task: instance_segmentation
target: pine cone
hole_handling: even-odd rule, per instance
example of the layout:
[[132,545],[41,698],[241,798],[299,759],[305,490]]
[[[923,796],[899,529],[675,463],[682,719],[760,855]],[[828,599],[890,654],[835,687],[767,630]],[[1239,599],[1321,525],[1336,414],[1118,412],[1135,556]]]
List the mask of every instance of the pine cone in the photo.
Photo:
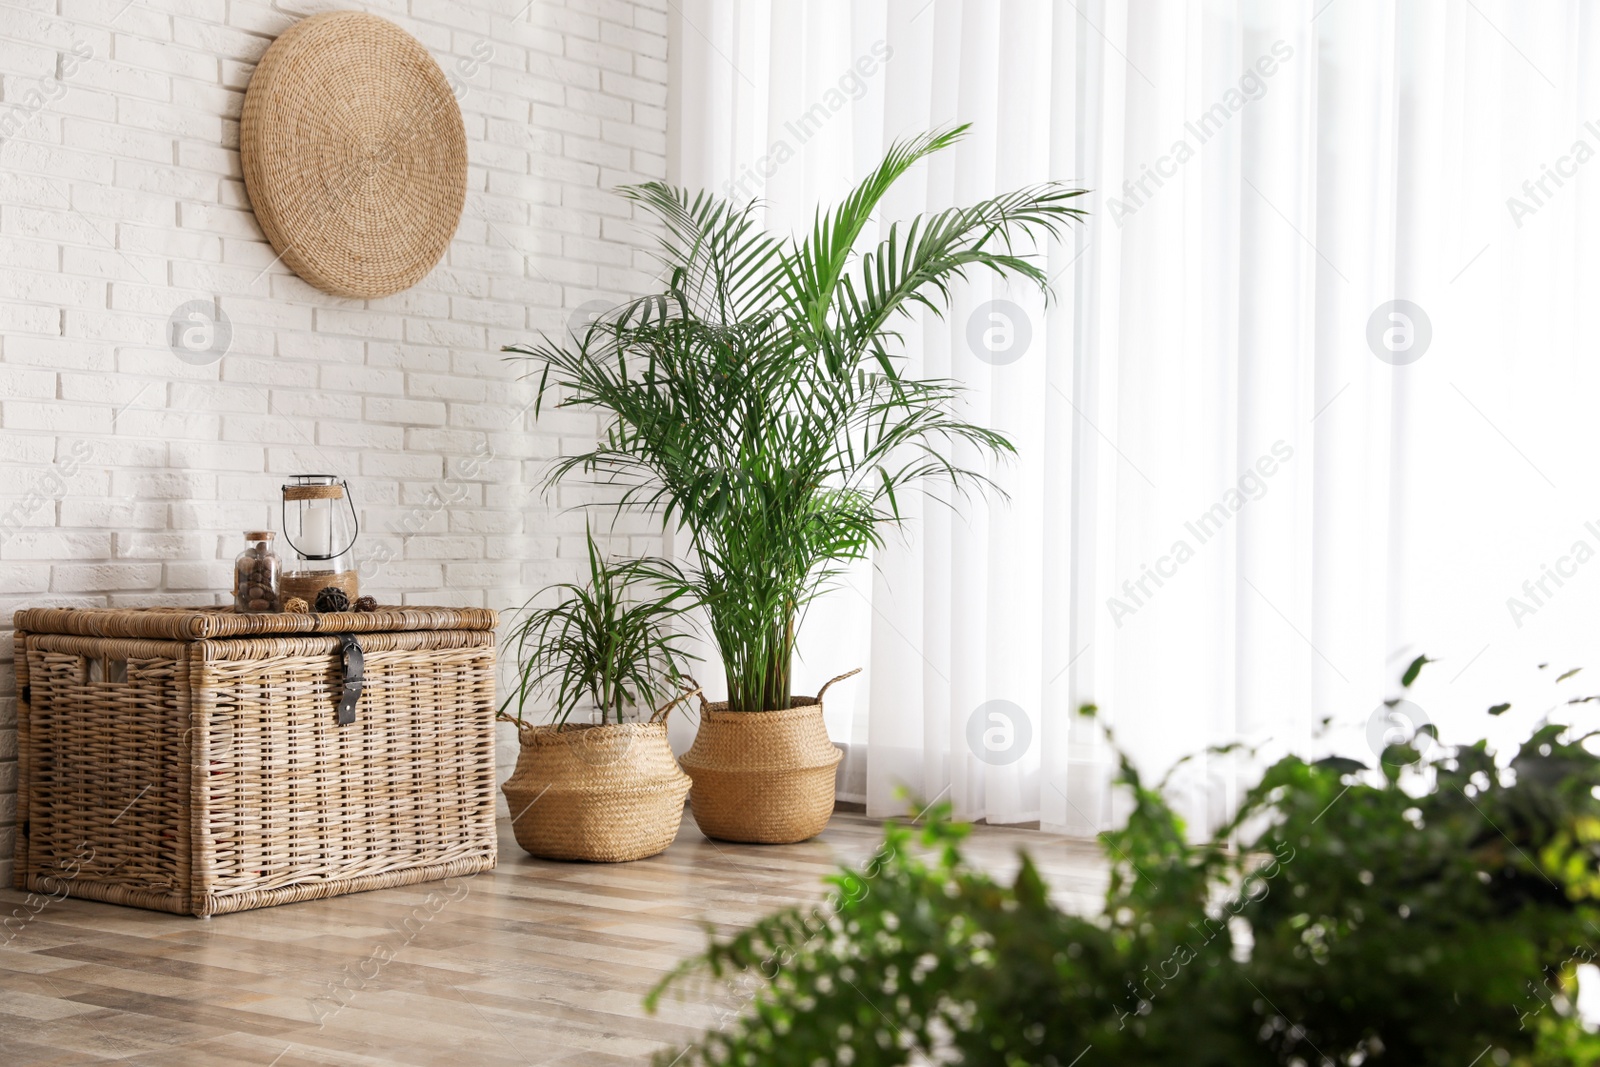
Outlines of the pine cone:
[[348,595],[341,589],[335,586],[327,586],[318,592],[315,604],[317,612],[322,613],[344,612],[350,609],[350,601]]
[[283,611],[287,613],[305,613],[310,611],[310,606],[304,599],[297,597],[290,597],[283,602]]
[[378,605],[375,597],[368,595],[363,595],[356,600],[354,604],[354,610],[358,612],[372,612],[377,610]]

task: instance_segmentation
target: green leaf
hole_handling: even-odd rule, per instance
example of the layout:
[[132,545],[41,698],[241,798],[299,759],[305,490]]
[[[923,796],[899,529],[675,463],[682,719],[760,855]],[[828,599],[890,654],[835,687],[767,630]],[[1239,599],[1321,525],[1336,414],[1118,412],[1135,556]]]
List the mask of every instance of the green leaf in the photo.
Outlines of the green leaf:
[[1327,756],[1311,762],[1310,766],[1321,769],[1329,770],[1339,775],[1358,773],[1369,769],[1365,763],[1352,758],[1337,756]]
[[1508,702],[1494,705],[1487,709],[1490,716],[1498,716],[1502,715],[1511,708],[1511,704]]
[[1415,681],[1419,675],[1422,668],[1425,664],[1433,661],[1424,655],[1419,655],[1409,665],[1402,676],[1401,683],[1403,687],[1409,688]]
[[1531,750],[1547,744],[1554,744],[1568,728],[1565,724],[1552,723],[1539,727],[1523,746],[1524,750]]

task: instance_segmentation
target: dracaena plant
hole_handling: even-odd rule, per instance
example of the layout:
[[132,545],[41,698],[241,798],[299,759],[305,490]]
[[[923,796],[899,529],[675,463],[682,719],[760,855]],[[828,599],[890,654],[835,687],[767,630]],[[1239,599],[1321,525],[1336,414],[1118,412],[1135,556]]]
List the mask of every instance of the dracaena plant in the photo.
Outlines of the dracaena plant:
[[596,445],[553,466],[551,485],[577,475],[613,488],[616,507],[641,507],[685,532],[692,551],[681,575],[705,613],[724,666],[731,711],[788,708],[797,623],[806,605],[851,561],[862,559],[902,517],[899,498],[909,487],[949,489],[954,497],[993,488],[980,461],[1015,450],[1004,436],[958,416],[959,383],[907,374],[896,328],[919,308],[943,314],[955,283],[976,269],[1048,288],[1048,278],[1030,251],[1083,216],[1072,200],[1084,192],[1049,182],[893,225],[870,247],[862,237],[892,185],[918,162],[956,142],[961,128],[902,141],[836,208],[818,212],[809,234],[789,238],[764,232],[753,206],[652,183],[624,188],[624,195],[661,223],[664,288],[604,315],[580,335],[507,349],[534,361],[541,405],[599,409],[608,419]]
[[687,678],[682,668],[689,655],[680,647],[684,638],[676,623],[687,608],[682,588],[660,586],[657,569],[644,560],[608,561],[588,534],[587,545],[589,576],[586,584],[564,583],[544,588],[534,599],[553,592],[563,595],[556,605],[534,609],[532,599],[508,638],[518,664],[518,681],[501,706],[502,715],[515,706],[517,722],[524,722],[529,703],[547,699],[552,706],[551,723],[562,724],[585,702],[598,710],[601,723],[621,722],[628,707],[657,706],[667,694],[677,695]]

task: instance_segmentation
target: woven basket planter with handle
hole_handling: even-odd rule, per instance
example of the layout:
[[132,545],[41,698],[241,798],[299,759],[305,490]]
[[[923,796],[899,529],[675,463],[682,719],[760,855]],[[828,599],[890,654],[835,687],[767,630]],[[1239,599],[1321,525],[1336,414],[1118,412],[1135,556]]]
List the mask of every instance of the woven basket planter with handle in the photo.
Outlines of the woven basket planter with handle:
[[726,703],[702,703],[700,726],[693,744],[681,762],[693,780],[689,806],[702,833],[714,839],[745,843],[778,844],[796,843],[814,837],[825,828],[834,809],[836,768],[844,753],[829,740],[824,723],[822,696],[833,683],[858,672],[852,671],[825,684],[816,697],[793,697],[789,709],[758,712],[730,712]]
[[518,844],[533,856],[549,859],[618,862],[645,858],[663,852],[677,836],[690,780],[680,769],[669,745],[665,721],[600,725],[524,725],[518,728],[522,747],[516,770],[503,786]]

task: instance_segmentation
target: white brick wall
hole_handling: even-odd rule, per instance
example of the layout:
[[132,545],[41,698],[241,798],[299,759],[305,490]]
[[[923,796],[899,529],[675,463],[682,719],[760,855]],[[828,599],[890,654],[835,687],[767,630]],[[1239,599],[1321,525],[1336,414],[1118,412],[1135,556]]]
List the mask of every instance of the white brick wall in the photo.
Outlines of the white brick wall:
[[[584,518],[545,507],[537,491],[545,460],[597,430],[593,416],[518,414],[532,394],[498,349],[561,325],[585,301],[640,291],[650,271],[626,204],[605,192],[620,183],[663,177],[666,169],[666,0],[0,0],[0,620],[26,604],[105,605],[220,602],[244,528],[277,527],[278,486],[293,472],[336,472],[350,478],[362,509],[364,557],[389,560],[366,585],[381,601],[513,607],[544,583],[575,576]],[[237,155],[238,116],[253,65],[274,37],[304,15],[354,7],[387,17],[418,37],[461,84],[470,163],[466,210],[445,260],[412,291],[361,302],[319,293],[275,260],[248,206]],[[232,347],[212,366],[185,364],[167,347],[170,314],[192,299],[218,302],[233,326]],[[0,637],[0,884],[9,884],[16,780],[15,691],[9,628]],[[643,521],[620,527],[618,551],[661,550]]]

